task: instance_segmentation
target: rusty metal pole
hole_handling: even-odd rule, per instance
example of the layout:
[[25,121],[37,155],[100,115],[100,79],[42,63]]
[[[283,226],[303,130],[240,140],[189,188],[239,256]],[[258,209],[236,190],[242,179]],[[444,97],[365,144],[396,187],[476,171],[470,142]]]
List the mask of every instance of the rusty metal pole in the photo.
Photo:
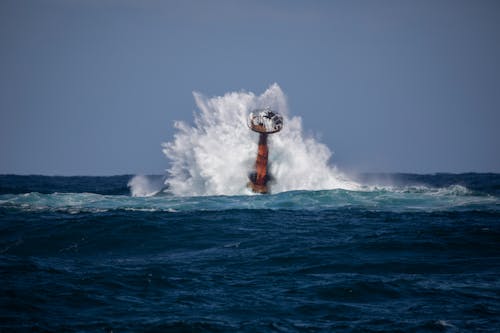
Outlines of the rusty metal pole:
[[268,193],[268,188],[267,183],[270,178],[267,167],[268,165],[268,151],[267,138],[268,134],[277,133],[283,128],[283,117],[273,112],[270,108],[263,109],[255,110],[251,113],[250,113],[247,124],[250,129],[259,133],[259,138],[258,151],[255,164],[255,171],[249,175],[250,181],[247,185],[253,192],[260,193]]
[[252,188],[254,192],[263,193],[268,193],[266,182],[267,183],[268,176],[267,170],[268,158],[267,133],[260,133],[259,140],[258,148],[258,152],[255,165],[256,176]]

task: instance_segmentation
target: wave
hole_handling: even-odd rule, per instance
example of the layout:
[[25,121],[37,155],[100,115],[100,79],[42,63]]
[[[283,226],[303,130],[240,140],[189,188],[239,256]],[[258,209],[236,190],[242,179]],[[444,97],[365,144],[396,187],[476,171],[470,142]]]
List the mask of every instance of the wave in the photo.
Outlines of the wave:
[[413,211],[470,210],[484,209],[498,211],[500,207],[500,197],[474,192],[458,184],[443,188],[438,188],[419,186],[406,186],[398,188],[388,187],[367,187],[356,191],[341,189],[313,191],[291,191],[270,195],[249,196],[245,195],[235,196],[196,196],[192,197],[163,194],[147,197],[134,197],[126,195],[105,195],[93,193],[60,193],[44,194],[35,192],[22,194],[10,194],[0,195],[0,209],[14,209],[37,212],[42,211],[63,212],[72,214],[89,212],[96,213],[119,210],[153,212],[215,211],[236,209],[259,210],[265,209],[274,210],[296,210],[307,211],[339,209],[358,209],[374,211],[393,211],[398,212]]
[[160,176],[156,176],[150,175],[151,176],[141,175],[137,175],[128,181],[127,187],[130,187],[131,195],[135,197],[148,197],[156,195],[162,191],[168,188],[164,182],[164,177]]
[[[271,188],[272,194],[295,190],[312,190],[339,189],[354,190],[360,188],[357,183],[349,179],[335,168],[329,165],[329,160],[332,154],[328,147],[312,138],[303,136],[301,117],[289,115],[286,99],[285,95],[277,84],[272,84],[262,95],[258,96],[251,92],[233,92],[220,96],[209,98],[195,92],[194,97],[199,112],[195,114],[194,125],[190,125],[184,122],[175,122],[177,131],[172,142],[163,143],[163,151],[170,162],[166,182],[171,193],[181,196],[224,195],[244,195],[253,194],[247,187],[249,173],[253,170],[257,149],[258,135],[247,128],[246,122],[248,114],[255,109],[269,107],[284,116],[284,127],[281,132],[269,136],[269,169],[274,181]],[[133,194],[144,192],[141,184],[131,184]]]

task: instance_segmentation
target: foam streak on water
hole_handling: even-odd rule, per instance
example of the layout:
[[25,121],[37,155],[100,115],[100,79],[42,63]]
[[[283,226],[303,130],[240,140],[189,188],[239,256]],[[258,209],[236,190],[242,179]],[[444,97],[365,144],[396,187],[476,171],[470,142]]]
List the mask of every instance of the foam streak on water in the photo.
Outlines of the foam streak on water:
[[246,124],[247,115],[254,109],[269,107],[284,116],[284,128],[281,132],[269,136],[269,152],[270,171],[275,180],[272,189],[273,193],[294,190],[357,189],[356,183],[349,180],[328,164],[331,154],[329,148],[313,139],[304,137],[300,117],[289,115],[285,95],[276,83],[259,96],[249,92],[232,92],[220,97],[207,98],[198,93],[193,93],[199,111],[195,116],[194,126],[181,122],[174,123],[177,131],[172,142],[163,143],[164,151],[172,166],[168,169],[169,177],[166,181],[174,194],[185,196],[214,195],[238,195],[251,194],[246,186],[249,174],[253,167],[257,150],[258,134],[249,130]]
[[8,194],[0,195],[0,207],[8,208],[24,212],[66,212],[72,214],[84,212],[135,211],[184,212],[201,211],[219,211],[233,209],[258,210],[275,210],[316,211],[335,209],[367,209],[373,211],[411,212],[450,211],[467,211],[480,209],[499,210],[500,199],[495,196],[472,192],[459,185],[453,185],[445,188],[436,188],[407,186],[398,188],[383,188],[359,191],[352,191],[339,189],[335,190],[313,191],[290,191],[274,195],[258,196],[203,196],[193,197],[169,195],[158,195],[151,197],[133,197],[126,195],[105,195],[94,193],[56,193],[44,194],[35,192],[20,194]]

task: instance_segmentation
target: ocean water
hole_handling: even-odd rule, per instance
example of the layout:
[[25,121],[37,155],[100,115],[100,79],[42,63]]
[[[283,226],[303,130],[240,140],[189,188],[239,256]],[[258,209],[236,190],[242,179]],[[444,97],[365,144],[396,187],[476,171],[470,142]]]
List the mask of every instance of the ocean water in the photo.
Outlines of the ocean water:
[[[180,196],[167,189],[153,196],[131,196],[132,176],[88,177],[0,176],[0,331],[115,332],[390,332],[498,332],[500,327],[500,174],[447,174],[425,175],[398,174],[366,175],[355,178],[358,189],[308,190],[286,191],[269,195],[222,195]],[[163,176],[145,177],[151,183],[163,183]]]
[[[285,95],[276,83],[260,95],[243,91],[210,97],[194,92],[197,109],[192,122],[176,122],[174,138],[162,146],[169,163],[165,175],[149,176],[82,177],[0,176],[0,331],[85,332],[462,332],[499,332],[500,328],[500,174],[366,174],[349,177],[332,166],[332,151],[315,137],[303,133],[301,117],[290,113]],[[255,163],[258,135],[247,128],[246,119],[251,110],[269,107],[284,117],[284,130],[269,136],[269,170],[272,176],[269,195],[253,195],[246,185]]]

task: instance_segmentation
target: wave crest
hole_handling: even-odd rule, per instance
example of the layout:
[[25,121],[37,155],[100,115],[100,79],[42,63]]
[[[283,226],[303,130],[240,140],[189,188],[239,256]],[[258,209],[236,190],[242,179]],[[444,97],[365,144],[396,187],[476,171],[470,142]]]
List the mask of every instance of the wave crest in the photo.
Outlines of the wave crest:
[[306,138],[303,134],[301,117],[289,116],[286,98],[280,87],[275,82],[262,95],[258,96],[251,92],[232,92],[221,96],[208,98],[199,93],[194,93],[195,102],[200,112],[195,115],[194,127],[182,122],[175,122],[176,133],[173,142],[163,143],[163,151],[171,163],[166,181],[172,193],[183,196],[216,195],[243,195],[251,193],[247,186],[248,174],[252,171],[257,150],[258,135],[247,128],[245,119],[253,109],[269,107],[282,115],[284,119],[284,127],[281,132],[269,136],[269,170],[275,180],[270,189],[274,193],[294,190],[359,189],[359,185],[344,176],[328,163],[332,154],[328,147],[312,138]]

